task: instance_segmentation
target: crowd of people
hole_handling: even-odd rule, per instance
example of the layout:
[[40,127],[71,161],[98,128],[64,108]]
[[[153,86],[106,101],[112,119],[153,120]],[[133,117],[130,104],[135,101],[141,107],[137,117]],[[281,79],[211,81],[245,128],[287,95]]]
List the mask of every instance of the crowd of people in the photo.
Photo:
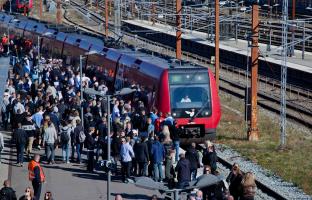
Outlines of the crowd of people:
[[[37,47],[23,38],[15,38],[9,41],[11,52],[11,64],[14,70],[9,75],[1,106],[2,125],[5,130],[11,128],[13,132],[13,139],[16,145],[17,155],[17,166],[23,167],[25,154],[28,162],[29,174],[41,180],[39,162],[38,157],[34,156],[34,149],[39,150],[44,147],[44,157],[46,164],[55,165],[55,149],[59,147],[62,151],[62,160],[64,164],[74,163],[83,164],[82,154],[86,152],[87,156],[87,171],[93,173],[100,158],[107,161],[107,141],[111,140],[111,154],[113,166],[112,171],[114,175],[121,175],[123,183],[129,183],[132,176],[147,176],[153,178],[157,182],[165,182],[170,189],[175,188],[184,189],[191,180],[196,180],[198,169],[203,166],[205,174],[218,175],[216,152],[213,143],[209,141],[205,142],[206,148],[203,152],[199,152],[195,143],[192,143],[185,153],[180,153],[180,129],[176,126],[175,121],[171,114],[158,112],[156,108],[148,109],[149,94],[148,89],[133,82],[129,83],[125,82],[124,86],[130,87],[136,91],[128,95],[113,97],[111,102],[100,96],[84,94],[81,102],[81,87],[94,89],[104,95],[113,93],[111,74],[105,70],[102,74],[97,73],[97,68],[93,66],[86,66],[82,75],[79,71],[79,67],[72,64],[63,62],[63,59],[53,59],[46,55],[38,58]],[[243,175],[233,169],[228,179],[230,185],[229,190],[225,186],[205,188],[196,195],[190,195],[189,199],[249,199],[253,198],[255,191],[255,185],[251,183],[252,175]],[[32,182],[36,199],[40,199],[40,192]],[[111,104],[111,116],[107,116],[107,103]],[[108,133],[107,128],[109,122],[112,126],[112,131]],[[248,189],[244,188],[244,183],[251,185]],[[240,169],[236,164],[234,169]],[[27,199],[33,199],[27,195]],[[37,173],[33,171],[37,168]]]

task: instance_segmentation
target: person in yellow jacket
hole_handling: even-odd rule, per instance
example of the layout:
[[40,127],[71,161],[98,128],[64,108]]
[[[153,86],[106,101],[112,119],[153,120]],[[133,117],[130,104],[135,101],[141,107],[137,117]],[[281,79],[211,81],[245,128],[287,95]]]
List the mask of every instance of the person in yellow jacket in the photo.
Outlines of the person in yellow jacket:
[[29,162],[28,167],[29,175],[29,179],[32,183],[33,188],[35,197],[39,200],[40,198],[42,185],[45,181],[45,176],[42,168],[40,165],[40,156],[39,154],[35,154],[34,157],[34,159]]

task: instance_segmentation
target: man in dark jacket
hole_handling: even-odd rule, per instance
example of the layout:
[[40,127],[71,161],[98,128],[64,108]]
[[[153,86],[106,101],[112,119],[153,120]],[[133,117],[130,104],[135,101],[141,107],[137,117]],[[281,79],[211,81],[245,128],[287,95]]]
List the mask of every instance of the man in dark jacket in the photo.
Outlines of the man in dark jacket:
[[0,191],[0,199],[13,200],[17,200],[17,198],[15,192],[11,187],[10,185],[10,181],[9,180],[5,180],[3,186],[4,186]]
[[202,162],[204,166],[210,166],[212,175],[213,173],[214,175],[217,169],[217,155],[214,148],[213,143],[208,140],[205,144],[206,148],[203,153],[203,155]]
[[145,142],[144,143],[145,139],[143,136],[140,140],[140,142],[135,144],[134,147],[134,151],[136,160],[139,166],[139,176],[147,176],[147,166],[149,162],[149,156],[148,147],[146,143]]
[[94,167],[94,152],[96,141],[98,138],[95,139],[94,137],[95,131],[95,127],[93,126],[94,127],[89,127],[89,132],[86,136],[85,144],[87,149],[88,155],[87,171],[93,173]]
[[196,149],[196,144],[194,143],[192,143],[190,147],[187,150],[185,156],[185,158],[189,160],[190,162],[191,178],[193,180],[195,180],[197,175],[197,169],[198,169],[200,165],[198,153]]
[[178,189],[182,189],[187,186],[188,186],[191,179],[190,161],[189,160],[185,158],[185,154],[181,154],[179,155],[180,159],[177,164],[175,168],[175,170],[177,173],[177,177],[178,181],[177,186]]
[[32,148],[35,134],[36,128],[35,129],[35,124],[32,120],[32,116],[29,114],[27,114],[26,118],[27,119],[22,122],[22,128],[26,131],[27,135],[28,142],[26,150],[27,151],[27,155],[28,159],[30,159],[30,155],[32,152]]
[[163,144],[162,145],[159,141],[159,137],[157,136],[155,136],[155,141],[152,145],[151,155],[153,160],[153,169],[155,182],[156,181],[162,182],[162,181],[164,177],[163,175],[162,164],[164,160],[165,156],[165,150]]
[[18,123],[18,129],[15,129],[13,134],[15,139],[17,152],[17,165],[22,167],[23,165],[23,156],[25,147],[27,140],[27,134],[25,130],[23,129],[22,128],[22,124],[20,123]]
[[79,118],[77,121],[76,119],[76,124],[77,124],[73,131],[71,136],[72,154],[72,161],[74,161],[74,149],[76,149],[77,155],[77,162],[80,163],[81,163],[81,157],[83,146],[83,142],[80,142],[79,136],[80,132],[84,132],[84,128],[81,124],[81,122]]

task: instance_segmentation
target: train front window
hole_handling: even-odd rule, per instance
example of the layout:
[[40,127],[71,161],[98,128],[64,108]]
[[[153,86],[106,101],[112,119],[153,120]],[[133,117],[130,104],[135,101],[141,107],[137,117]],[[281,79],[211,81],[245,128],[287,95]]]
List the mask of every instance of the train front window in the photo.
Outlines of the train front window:
[[189,71],[176,73],[176,72],[169,73],[170,97],[171,111],[175,117],[207,117],[211,115],[211,100],[209,79],[207,70],[200,70],[200,73],[192,71],[191,74]]

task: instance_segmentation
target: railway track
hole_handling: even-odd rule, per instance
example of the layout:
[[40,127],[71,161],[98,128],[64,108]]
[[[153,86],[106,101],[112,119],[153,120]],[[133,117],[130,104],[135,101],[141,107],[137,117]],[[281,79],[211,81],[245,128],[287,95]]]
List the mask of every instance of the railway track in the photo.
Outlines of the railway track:
[[[257,179],[256,182],[258,190],[256,194],[256,195],[255,199],[266,199],[264,200],[273,199],[286,200],[288,199],[285,195],[278,192],[280,190],[272,190],[271,186],[270,186],[266,183],[264,183]],[[216,151],[218,156],[217,167],[218,165],[218,170],[221,176],[225,177],[229,174],[231,169],[234,162],[229,161],[227,158],[222,156],[223,146],[219,145],[216,145]],[[204,144],[199,144],[198,146],[197,144],[197,149],[201,152],[205,149]],[[243,173],[245,173],[249,171],[250,170],[244,169],[244,166],[240,166]],[[254,171],[253,172],[257,178],[263,175]],[[203,170],[201,167],[199,170],[198,168],[198,175],[201,175]],[[183,146],[182,148],[182,152],[184,152],[187,147]],[[237,159],[238,157],[234,158]]]
[[[304,89],[300,89],[296,90],[294,87],[288,86],[288,96],[294,96],[293,101],[287,101],[287,117],[310,128],[312,127],[312,112],[308,105],[312,103],[312,97],[308,96]],[[247,76],[245,72],[228,65],[222,64],[222,69],[220,73],[220,80],[222,81],[220,88],[224,91],[240,98],[245,98],[245,81]],[[268,79],[265,77],[259,77],[259,99],[258,104],[262,107],[273,112],[278,113],[280,112],[280,106],[279,91],[280,85],[279,81]],[[159,44],[123,31],[123,38],[124,42],[137,47],[144,46],[144,48],[156,53],[161,52],[166,55],[174,57],[175,53],[175,50],[163,44]],[[184,56],[188,61],[195,62],[205,66],[210,63],[210,60],[193,54],[185,53]],[[71,1],[71,5],[76,7],[84,16],[88,11],[77,2]],[[91,19],[99,24],[103,23],[102,17],[96,14],[91,14]],[[310,99],[311,102],[306,102],[300,103],[300,99]],[[85,26],[84,29],[89,32],[94,32],[94,30]],[[77,26],[83,26],[83,25],[73,23]],[[155,46],[159,46],[160,47],[155,49]],[[165,49],[167,50],[166,52],[162,51]],[[71,21],[71,18],[66,20]],[[136,43],[142,43],[142,45],[138,44]],[[296,97],[293,93],[298,95]]]
[[[251,27],[250,17],[251,17],[249,13],[244,14],[238,11],[239,16],[235,18],[228,17],[235,14],[237,11],[226,9],[225,11],[221,11],[220,18],[220,38],[227,39],[236,37],[244,40],[251,35],[250,27]],[[184,16],[182,19],[182,29],[190,29],[205,33],[208,33],[207,37],[213,37],[213,32],[214,16],[212,12],[209,8],[194,8],[186,7],[181,10]],[[150,20],[154,17],[155,22],[175,26],[176,22],[175,15],[175,5],[168,3],[159,2],[155,3],[155,14],[152,13],[152,3],[148,4],[143,4],[133,11],[131,11],[131,16],[135,18],[136,17],[143,20]],[[282,25],[281,21],[270,17],[260,17],[259,36],[259,43],[269,44],[271,41],[271,45],[281,46],[282,38]],[[303,25],[303,23],[298,24],[299,28],[295,29],[294,41],[300,41],[305,37],[312,34],[312,24],[310,20]],[[127,3],[122,4],[123,16],[125,19],[129,18],[128,11],[131,6],[131,3]],[[310,38],[305,41],[305,51],[312,52],[312,38]],[[98,2],[98,6],[104,13],[104,0],[100,0]],[[295,43],[295,49],[302,50],[303,46],[303,42]],[[311,18],[311,16],[302,15],[298,15],[299,19]],[[260,11],[261,16],[267,16],[266,11],[264,10]],[[292,39],[292,33],[290,29],[287,36]],[[237,36],[235,36],[236,29],[237,27]],[[305,30],[303,32],[303,26],[305,26]],[[157,17],[158,15],[162,15],[162,17]],[[271,31],[271,40],[269,34]]]

